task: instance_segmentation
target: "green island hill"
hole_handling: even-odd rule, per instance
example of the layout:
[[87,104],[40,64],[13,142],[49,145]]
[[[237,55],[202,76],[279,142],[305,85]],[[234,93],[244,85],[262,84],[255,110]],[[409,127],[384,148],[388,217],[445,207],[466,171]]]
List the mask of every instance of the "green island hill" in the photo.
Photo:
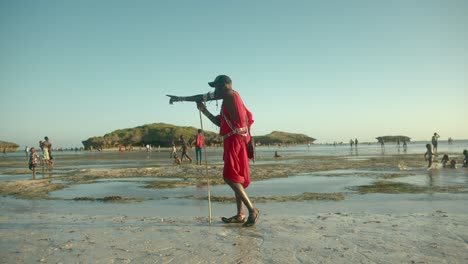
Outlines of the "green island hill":
[[[85,149],[99,149],[114,148],[120,145],[127,147],[132,146],[152,145],[153,146],[168,147],[172,146],[172,142],[179,143],[179,139],[182,134],[187,141],[192,142],[197,134],[198,129],[194,127],[180,126],[162,123],[155,123],[136,127],[116,130],[105,135],[92,137],[81,142]],[[257,145],[282,144],[304,144],[313,143],[316,139],[302,134],[298,134],[275,131],[267,135],[261,136],[254,136],[254,140]],[[204,131],[205,143],[208,146],[220,145],[222,142],[222,137],[217,133],[209,131]]]

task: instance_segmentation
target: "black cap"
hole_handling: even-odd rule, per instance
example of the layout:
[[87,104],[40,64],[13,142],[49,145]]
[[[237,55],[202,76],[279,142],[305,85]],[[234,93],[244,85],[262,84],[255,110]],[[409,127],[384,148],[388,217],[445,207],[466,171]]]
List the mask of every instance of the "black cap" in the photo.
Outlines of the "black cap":
[[218,75],[213,82],[209,82],[208,85],[212,87],[216,87],[217,84],[225,84],[232,83],[232,80],[226,75]]

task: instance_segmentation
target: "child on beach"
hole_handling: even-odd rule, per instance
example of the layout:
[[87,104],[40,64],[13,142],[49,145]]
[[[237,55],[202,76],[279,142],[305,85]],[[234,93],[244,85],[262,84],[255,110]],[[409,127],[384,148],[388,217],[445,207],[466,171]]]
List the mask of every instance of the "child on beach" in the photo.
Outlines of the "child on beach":
[[173,158],[175,163],[177,164],[181,164],[181,161],[177,154],[177,150],[175,145],[173,141],[172,143],[172,151],[170,157]]
[[464,158],[463,163],[463,167],[468,167],[468,151],[466,148],[463,152]]
[[441,160],[443,168],[449,168],[456,169],[456,164],[457,164],[456,160],[452,159],[453,160],[450,160],[448,155],[446,153]]
[[172,142],[172,146],[171,151],[170,158],[174,158],[174,154],[177,155],[177,150],[174,142]]
[[174,162],[177,164],[181,164],[181,160],[178,156],[176,152],[173,154]]
[[36,173],[36,169],[38,158],[40,158],[39,154],[36,152],[34,147],[33,146],[30,150],[29,165],[29,169],[32,170],[33,174],[33,179],[35,179]]
[[426,152],[424,155],[426,161],[428,161],[428,165],[427,168],[430,169],[432,165],[433,159],[434,152],[433,154],[432,149],[432,148],[431,144],[426,144],[427,151]]
[[449,168],[456,169],[457,167],[456,163],[457,164],[456,160],[452,159],[450,162],[450,164],[446,167]]
[[447,154],[444,154],[444,155],[441,160],[442,164],[442,165],[444,168],[448,166],[449,164],[448,165],[449,161],[449,158]]

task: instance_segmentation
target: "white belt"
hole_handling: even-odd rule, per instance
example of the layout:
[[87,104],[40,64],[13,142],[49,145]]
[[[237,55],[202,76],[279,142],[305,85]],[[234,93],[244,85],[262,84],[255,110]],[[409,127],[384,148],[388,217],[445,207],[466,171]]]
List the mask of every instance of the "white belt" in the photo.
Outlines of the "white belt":
[[246,128],[248,127],[240,127],[242,128],[237,128],[228,133],[224,135],[223,136],[223,140],[235,134],[237,134],[241,136],[247,136],[248,129]]

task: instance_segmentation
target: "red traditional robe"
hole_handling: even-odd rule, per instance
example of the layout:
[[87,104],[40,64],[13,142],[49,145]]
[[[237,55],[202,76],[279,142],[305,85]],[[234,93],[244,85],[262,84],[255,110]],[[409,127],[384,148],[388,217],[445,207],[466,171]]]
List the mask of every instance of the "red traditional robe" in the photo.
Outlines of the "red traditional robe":
[[[242,136],[238,134],[234,134],[224,139],[224,151],[223,158],[224,162],[223,177],[231,181],[242,184],[246,189],[250,183],[249,163],[247,155],[246,144],[250,139],[250,134],[246,132],[246,136]],[[234,92],[234,97],[235,111],[236,111],[240,121],[235,121],[231,120],[224,104],[224,102],[221,107],[221,114],[217,117],[221,119],[220,130],[220,135],[224,136],[232,131],[231,127],[229,126],[224,118],[228,119],[231,124],[234,128],[241,128],[246,127],[246,123],[249,130],[253,122],[251,112],[246,108],[237,92]]]
[[195,146],[198,148],[202,148],[204,143],[204,138],[202,134],[197,134],[196,139]]

